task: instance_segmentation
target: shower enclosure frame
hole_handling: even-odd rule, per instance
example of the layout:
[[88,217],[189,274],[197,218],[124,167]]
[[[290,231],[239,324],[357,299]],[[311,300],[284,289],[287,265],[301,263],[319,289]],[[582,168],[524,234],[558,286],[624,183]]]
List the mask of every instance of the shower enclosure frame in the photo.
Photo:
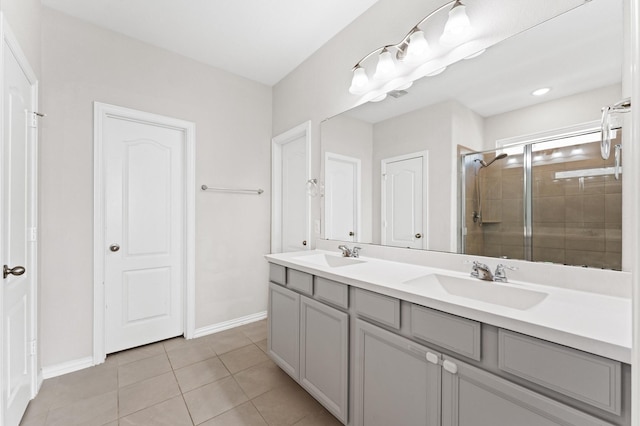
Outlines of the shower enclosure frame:
[[[530,134],[522,136],[497,140],[495,149],[480,151],[460,152],[458,164],[459,169],[458,194],[459,203],[458,216],[458,253],[466,254],[466,236],[467,232],[466,221],[466,178],[465,159],[466,155],[494,153],[499,156],[502,149],[523,147],[523,238],[524,260],[533,261],[533,197],[532,193],[533,187],[533,148],[534,144],[549,142],[562,139],[587,135],[601,132],[601,121],[591,121],[590,122],[539,133]],[[621,128],[617,126],[613,130]]]

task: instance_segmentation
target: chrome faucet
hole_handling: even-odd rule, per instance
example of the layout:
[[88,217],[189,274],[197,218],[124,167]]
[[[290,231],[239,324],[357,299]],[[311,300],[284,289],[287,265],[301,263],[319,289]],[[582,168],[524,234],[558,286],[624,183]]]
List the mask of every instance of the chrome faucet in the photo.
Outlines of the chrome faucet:
[[344,245],[341,245],[337,247],[342,251],[342,256],[345,257],[349,257],[358,258],[359,256],[359,251],[362,249],[359,247],[353,247],[351,250],[348,246]]
[[501,282],[504,283],[508,282],[508,281],[505,269],[512,270],[516,270],[519,268],[515,267],[509,266],[502,264],[498,264],[495,271],[493,280],[497,282]]
[[477,261],[473,261],[472,271],[471,271],[470,275],[481,280],[488,281],[493,281],[494,277],[489,267],[485,264]]

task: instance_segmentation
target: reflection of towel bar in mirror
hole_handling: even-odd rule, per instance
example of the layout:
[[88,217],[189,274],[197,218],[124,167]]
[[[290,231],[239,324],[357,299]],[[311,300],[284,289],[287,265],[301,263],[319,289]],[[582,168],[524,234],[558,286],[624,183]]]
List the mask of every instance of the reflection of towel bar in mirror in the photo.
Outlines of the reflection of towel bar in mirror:
[[261,189],[247,189],[231,188],[227,188],[209,187],[206,185],[202,185],[201,187],[202,191],[228,192],[229,193],[255,193],[259,195],[265,192]]

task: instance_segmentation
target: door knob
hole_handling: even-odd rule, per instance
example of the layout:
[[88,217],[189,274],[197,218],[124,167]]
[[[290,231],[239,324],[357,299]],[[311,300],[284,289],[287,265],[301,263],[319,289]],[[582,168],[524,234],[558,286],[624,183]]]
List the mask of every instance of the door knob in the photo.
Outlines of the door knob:
[[353,231],[350,231],[349,234],[349,236],[354,236],[355,235]]
[[24,274],[26,270],[25,268],[21,266],[17,266],[9,269],[8,265],[4,265],[3,268],[3,279],[6,279],[8,275],[10,275],[19,276]]
[[111,252],[115,252],[119,251],[120,247],[118,244],[111,244],[109,248]]
[[415,238],[418,239],[422,238],[422,234],[421,233],[417,233],[416,235],[415,233]]
[[307,245],[307,241],[305,239],[302,243],[303,246],[306,246]]

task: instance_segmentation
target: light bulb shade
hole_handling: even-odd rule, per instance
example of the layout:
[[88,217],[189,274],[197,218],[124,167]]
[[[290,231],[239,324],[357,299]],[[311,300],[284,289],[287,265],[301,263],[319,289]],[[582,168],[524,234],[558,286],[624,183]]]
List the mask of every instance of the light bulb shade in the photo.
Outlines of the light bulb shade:
[[441,41],[446,44],[455,42],[459,40],[468,32],[471,25],[468,17],[466,13],[466,6],[460,2],[458,0],[449,12],[449,16],[445,26],[443,34],[441,37]]
[[405,90],[409,89],[413,84],[413,81],[408,81],[396,87],[394,90],[399,90],[397,91]]
[[368,86],[369,80],[367,76],[366,71],[363,67],[357,66],[353,72],[352,84],[349,90],[352,94],[361,94],[366,92]]
[[380,95],[371,99],[370,102],[380,102],[387,98],[387,93],[384,93]]
[[396,66],[392,56],[390,52],[386,48],[382,50],[379,56],[374,77],[377,80],[387,80],[393,77],[396,70]]
[[424,61],[428,56],[430,52],[430,47],[424,35],[423,31],[417,30],[411,34],[408,45],[406,54],[405,61],[415,63]]

